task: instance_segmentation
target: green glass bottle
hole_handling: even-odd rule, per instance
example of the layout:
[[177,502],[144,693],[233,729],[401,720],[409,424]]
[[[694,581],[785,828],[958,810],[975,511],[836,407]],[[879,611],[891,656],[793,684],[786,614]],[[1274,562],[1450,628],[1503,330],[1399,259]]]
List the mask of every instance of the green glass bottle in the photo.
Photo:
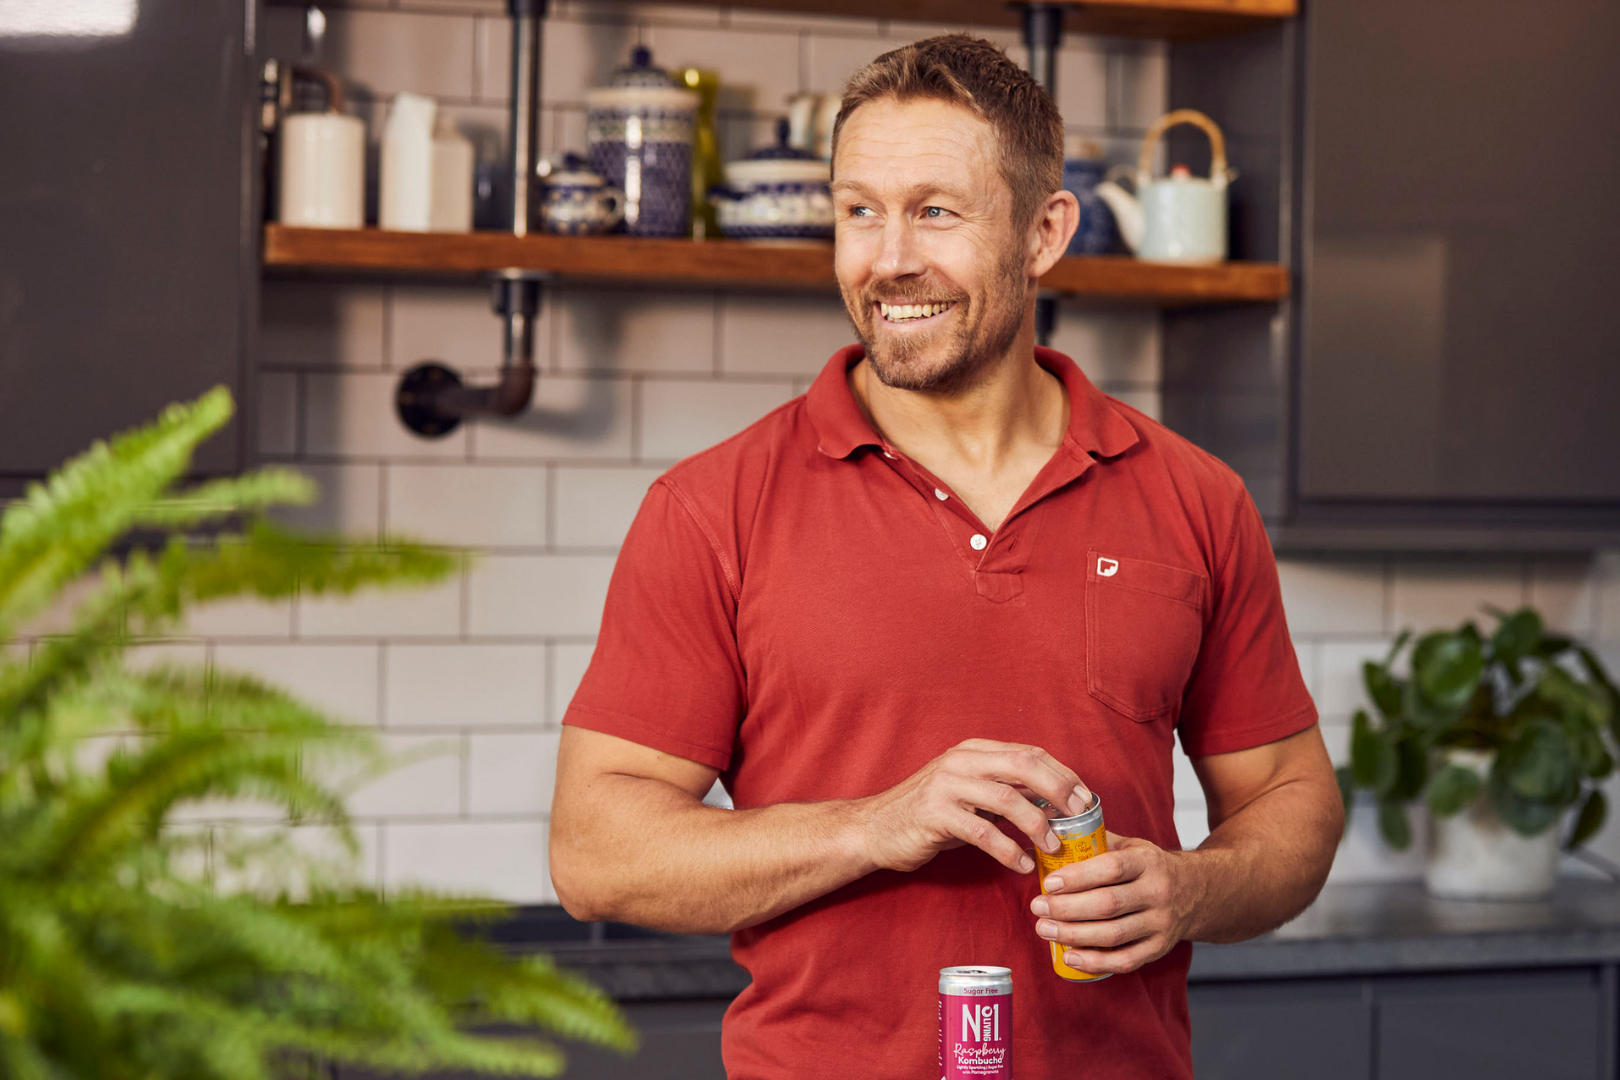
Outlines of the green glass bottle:
[[691,235],[696,239],[717,238],[721,236],[714,206],[709,201],[709,189],[722,183],[724,178],[717,136],[715,116],[719,85],[718,73],[698,68],[686,68],[676,73],[676,78],[682,86],[699,94],[700,100],[693,131],[691,222]]

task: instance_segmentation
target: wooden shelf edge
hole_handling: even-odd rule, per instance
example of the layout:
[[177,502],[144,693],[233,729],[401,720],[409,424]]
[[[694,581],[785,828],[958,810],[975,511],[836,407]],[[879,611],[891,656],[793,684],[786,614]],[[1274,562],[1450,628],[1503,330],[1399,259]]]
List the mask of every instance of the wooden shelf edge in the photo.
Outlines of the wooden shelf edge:
[[[1298,0],[1088,0],[1067,6],[1066,29],[1069,33],[1184,40],[1240,33],[1265,24],[1294,17],[1298,12]],[[816,15],[873,18],[956,27],[1011,27],[1020,25],[1021,16],[1013,6],[994,0],[728,0],[727,6],[736,9]],[[714,7],[714,0],[674,0],[685,6]]]
[[[834,289],[832,245],[825,243],[754,244],[735,241],[606,237],[518,236],[480,232],[459,234],[294,228],[272,223],[264,227],[263,264],[266,269],[394,275],[485,275],[509,270],[575,280],[788,289]],[[1166,305],[1237,302],[1275,302],[1288,296],[1289,278],[1284,266],[1236,261],[1212,266],[1182,266],[1146,263],[1122,255],[1063,259],[1043,280],[1043,288],[1070,295]]]

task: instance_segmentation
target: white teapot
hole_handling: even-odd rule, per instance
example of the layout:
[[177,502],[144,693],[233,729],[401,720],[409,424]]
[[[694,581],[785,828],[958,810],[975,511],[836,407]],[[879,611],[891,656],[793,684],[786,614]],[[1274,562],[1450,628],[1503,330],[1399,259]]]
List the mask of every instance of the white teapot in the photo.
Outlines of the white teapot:
[[[1237,174],[1228,168],[1223,133],[1209,117],[1195,110],[1181,109],[1162,116],[1145,135],[1133,179],[1137,194],[1133,196],[1113,180],[1117,173],[1131,174],[1128,165],[1110,170],[1109,179],[1095,187],[1096,194],[1106,202],[1114,216],[1126,245],[1142,260],[1186,264],[1213,264],[1225,260],[1227,251],[1227,186]],[[1168,177],[1153,179],[1152,161],[1156,145],[1169,127],[1184,123],[1199,126],[1210,138],[1212,154],[1211,175],[1206,179],[1192,177],[1184,167],[1175,168]]]

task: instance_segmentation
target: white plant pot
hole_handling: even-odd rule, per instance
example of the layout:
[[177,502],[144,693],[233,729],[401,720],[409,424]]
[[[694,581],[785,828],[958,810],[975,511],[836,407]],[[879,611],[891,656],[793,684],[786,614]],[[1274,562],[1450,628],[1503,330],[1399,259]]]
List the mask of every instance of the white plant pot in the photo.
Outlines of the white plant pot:
[[[1431,814],[1431,833],[1424,879],[1429,894],[1446,899],[1500,900],[1533,900],[1545,898],[1552,891],[1558,862],[1558,829],[1554,827],[1527,838],[1501,822],[1484,793],[1469,806],[1449,818]],[[1453,749],[1444,752],[1444,761],[1472,770],[1485,781],[1494,755],[1485,751]]]

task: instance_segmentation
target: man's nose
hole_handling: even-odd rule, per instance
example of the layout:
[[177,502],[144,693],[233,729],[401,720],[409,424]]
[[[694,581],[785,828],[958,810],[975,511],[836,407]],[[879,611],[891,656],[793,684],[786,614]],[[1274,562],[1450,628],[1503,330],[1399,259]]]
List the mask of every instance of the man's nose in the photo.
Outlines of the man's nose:
[[873,275],[882,278],[896,278],[919,274],[926,270],[918,238],[911,222],[903,216],[897,215],[889,218],[884,227],[881,246],[873,266]]

